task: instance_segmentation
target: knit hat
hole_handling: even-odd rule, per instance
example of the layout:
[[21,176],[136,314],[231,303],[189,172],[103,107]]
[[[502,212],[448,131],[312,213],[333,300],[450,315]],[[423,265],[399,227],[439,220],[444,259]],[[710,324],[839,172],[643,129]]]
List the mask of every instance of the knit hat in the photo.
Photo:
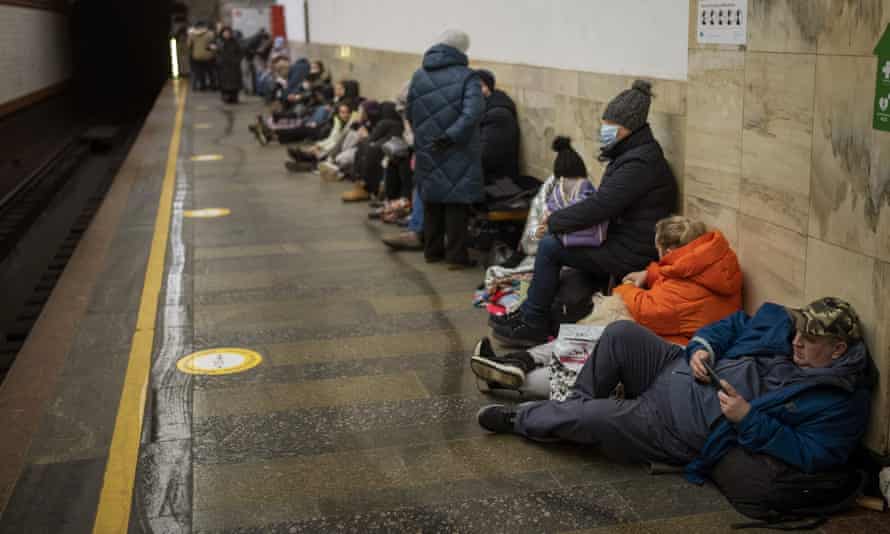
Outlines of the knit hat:
[[651,101],[653,94],[651,90],[651,83],[643,80],[636,80],[630,89],[623,91],[610,101],[603,114],[602,119],[611,121],[635,132],[646,124]]
[[477,69],[476,72],[483,82],[490,90],[494,90],[496,81],[495,75],[491,71],[484,69]]
[[464,31],[450,29],[445,31],[438,40],[438,44],[443,44],[454,48],[465,54],[470,47],[470,40],[468,35]]
[[552,144],[552,148],[557,154],[553,168],[554,177],[559,178],[572,178],[587,177],[587,169],[583,160],[577,152],[571,147],[571,138],[560,136],[555,138]]

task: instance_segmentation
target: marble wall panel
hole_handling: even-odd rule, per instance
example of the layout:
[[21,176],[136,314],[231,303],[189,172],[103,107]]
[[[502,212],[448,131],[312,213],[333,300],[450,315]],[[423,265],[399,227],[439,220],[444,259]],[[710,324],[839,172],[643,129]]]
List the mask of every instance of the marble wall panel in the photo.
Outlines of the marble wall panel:
[[749,0],[748,11],[748,51],[779,52],[816,53],[818,40],[823,27],[826,7],[826,0]]
[[890,0],[827,0],[825,19],[826,23],[819,35],[818,42],[818,54],[832,54],[855,55],[871,57],[875,45],[880,38],[890,19]]
[[[587,99],[606,104],[621,92],[632,87],[633,82],[639,77],[629,76],[609,75],[596,73],[578,72],[578,83],[577,96]],[[651,102],[650,112],[660,112],[678,114],[686,114],[686,82],[673,80],[658,80],[645,77],[640,77],[652,83],[653,98]]]
[[800,233],[807,233],[813,126],[813,103],[816,55],[799,54],[748,53],[746,60],[744,115],[742,139],[742,177],[740,189],[740,211]]
[[744,298],[746,310],[753,313],[765,300],[785,305],[799,306],[805,302],[805,281],[807,240],[806,236],[743,214],[738,214],[738,246],[737,251],[744,274]]
[[556,95],[527,89],[522,89],[518,96],[520,129],[521,133],[521,148],[524,159],[524,163],[528,169],[535,169],[536,174],[531,175],[541,178],[545,178],[551,173],[553,157],[550,147],[555,134],[556,110]]
[[684,214],[689,217],[703,222],[709,227],[707,228],[721,231],[737,252],[739,248],[738,217],[738,211],[710,201],[692,196],[686,195],[685,200]]
[[685,161],[685,194],[707,199],[735,209],[739,207],[739,190],[741,178],[741,138],[743,114],[745,53],[736,51],[718,51],[698,49],[690,50],[687,101],[686,154]]
[[871,118],[874,87],[874,58],[863,58],[847,56],[818,56],[817,64],[809,235],[872,256],[877,256],[877,234],[882,208],[887,203],[881,201],[890,177],[886,168],[872,168],[873,151],[877,140],[878,147],[884,147],[887,133],[876,135],[872,130]]
[[875,450],[887,450],[887,419],[890,415],[890,339],[890,330],[887,323],[890,318],[890,308],[885,297],[890,289],[890,265],[861,254],[853,253],[840,247],[809,237],[807,249],[806,284],[805,298],[807,302],[825,296],[837,296],[852,303],[863,325],[866,342],[882,376],[876,396],[875,410],[867,443]]

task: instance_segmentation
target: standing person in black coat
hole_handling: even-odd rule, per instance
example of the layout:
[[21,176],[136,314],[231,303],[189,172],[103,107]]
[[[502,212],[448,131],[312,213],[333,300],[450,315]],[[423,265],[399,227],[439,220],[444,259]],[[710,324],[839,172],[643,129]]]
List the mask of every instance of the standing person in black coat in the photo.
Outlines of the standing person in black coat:
[[[597,192],[582,201],[553,213],[546,222],[549,233],[541,240],[536,257],[533,280],[528,292],[528,298],[516,313],[490,319],[494,336],[503,343],[514,346],[529,346],[546,341],[557,325],[551,325],[549,319],[551,306],[558,290],[560,269],[565,265],[606,281],[611,276],[621,279],[626,273],[640,270],[658,257],[654,237],[656,222],[670,214],[675,207],[677,194],[676,180],[647,122],[652,93],[649,82],[636,80],[631,89],[622,92],[609,103],[603,115],[600,133],[601,151],[600,160],[609,161]],[[604,221],[609,221],[608,236],[600,247],[565,247],[557,236],[592,227]]]
[[221,41],[218,52],[219,62],[219,85],[223,102],[228,103],[238,103],[238,97],[239,93],[242,88],[242,82],[241,61],[243,57],[242,49],[237,39],[235,39],[232,29],[228,27],[224,27],[221,32]]
[[476,71],[482,81],[482,92],[486,102],[486,107],[480,125],[482,148],[482,162],[484,177],[487,184],[497,179],[507,177],[517,177],[519,173],[519,128],[515,103],[507,94],[500,90],[495,88],[496,80],[494,74],[488,70],[480,69]]

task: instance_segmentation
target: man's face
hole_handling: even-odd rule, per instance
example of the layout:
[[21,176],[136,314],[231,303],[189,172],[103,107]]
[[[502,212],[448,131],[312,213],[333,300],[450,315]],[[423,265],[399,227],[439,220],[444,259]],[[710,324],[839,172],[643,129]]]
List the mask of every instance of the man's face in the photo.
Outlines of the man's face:
[[836,359],[842,356],[848,348],[846,343],[836,338],[814,336],[798,331],[797,332],[792,342],[793,350],[793,360],[796,365],[803,368],[820,368],[827,367]]

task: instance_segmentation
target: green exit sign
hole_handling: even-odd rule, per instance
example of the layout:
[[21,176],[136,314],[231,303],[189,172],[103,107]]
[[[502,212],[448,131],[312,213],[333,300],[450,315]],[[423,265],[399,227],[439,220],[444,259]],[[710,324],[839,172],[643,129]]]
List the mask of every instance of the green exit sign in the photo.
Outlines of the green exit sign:
[[879,130],[886,131],[890,131],[890,23],[873,52],[878,58],[877,65],[876,86],[873,121],[873,128]]

